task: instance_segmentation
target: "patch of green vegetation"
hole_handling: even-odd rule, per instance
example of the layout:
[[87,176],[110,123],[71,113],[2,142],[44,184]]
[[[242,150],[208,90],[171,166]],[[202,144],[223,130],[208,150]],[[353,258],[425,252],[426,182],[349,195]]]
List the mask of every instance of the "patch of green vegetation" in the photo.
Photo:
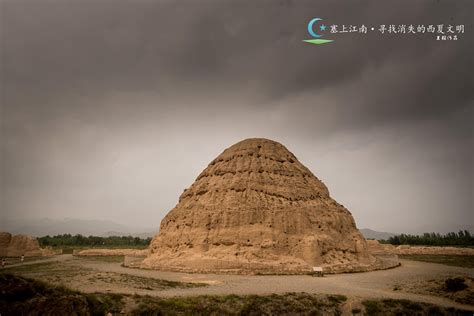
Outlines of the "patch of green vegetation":
[[447,278],[441,285],[436,292],[443,296],[462,304],[474,305],[474,293],[468,284],[472,284],[474,280],[468,277],[456,277],[454,278]]
[[402,307],[400,309],[405,310],[409,311],[414,312],[422,311],[424,309],[423,308],[420,304],[420,303],[404,299],[397,300],[393,299],[385,299],[381,301],[383,302],[381,303],[392,308]]
[[389,243],[395,245],[413,245],[436,246],[474,246],[474,236],[467,230],[461,230],[458,232],[451,232],[444,235],[437,233],[432,232],[430,233],[425,233],[421,235],[402,234],[391,237],[386,241],[383,241],[383,243]]
[[463,304],[470,305],[474,305],[474,292],[470,287],[474,280],[467,276],[458,275],[456,276],[452,276],[448,278],[444,277],[418,282],[411,284],[408,283],[404,285],[403,290],[407,292],[442,297]]
[[468,286],[465,282],[464,278],[456,277],[458,278],[449,278],[445,280],[445,287],[447,291],[452,292],[456,292],[461,291],[467,288]]
[[93,294],[84,294],[85,297],[93,315],[101,315],[99,316],[105,315],[110,312],[111,313],[120,313],[124,305],[122,301],[122,295],[118,294],[109,294],[95,293]]
[[54,315],[104,315],[108,313],[119,313],[123,307],[122,296],[115,294],[85,294],[59,286],[52,286],[37,280],[30,279],[3,273],[0,276],[0,291],[2,294],[0,297],[0,310],[2,314],[11,315],[39,315],[43,314]]
[[123,247],[127,248],[132,247],[146,247],[150,244],[151,238],[142,238],[130,236],[111,236],[107,237],[93,236],[84,236],[80,234],[73,235],[69,234],[50,236],[49,235],[38,238],[38,241],[41,246],[63,247],[67,246],[80,247],[101,247],[105,248],[118,247]]
[[328,300],[336,303],[342,303],[346,301],[347,299],[347,297],[343,295],[329,295],[328,298]]
[[[100,315],[126,313],[132,315],[340,315],[342,306],[347,298],[341,295],[322,295],[303,293],[272,294],[263,296],[253,295],[240,296],[236,295],[219,296],[215,295],[209,296],[161,298],[148,296],[94,293],[87,294],[71,290],[65,287],[52,286],[39,281],[4,273],[0,273],[0,310],[2,314],[11,315]],[[353,308],[351,314],[380,315],[471,315],[471,312],[450,308],[445,308],[425,303],[421,303],[405,300],[385,299],[381,300],[366,300],[362,302],[363,308]],[[127,310],[124,309],[127,301]]]
[[390,316],[407,315],[472,315],[472,313],[468,311],[451,308],[445,308],[425,303],[416,302],[404,299],[385,299],[381,300],[364,300],[362,303],[365,309],[365,315],[369,316],[374,315],[385,315]]
[[466,255],[447,255],[417,254],[412,254],[408,255],[399,255],[399,259],[404,259],[411,260],[427,262],[438,263],[447,265],[451,266],[455,266],[469,268],[474,268],[474,256]]
[[336,295],[331,296],[331,300],[328,296],[321,296],[304,293],[288,293],[280,295],[276,294],[265,296],[252,295],[242,296],[233,295],[223,296],[178,297],[166,299],[153,298],[148,296],[137,298],[138,307],[132,311],[132,315],[329,315],[341,315],[340,306],[345,297]]
[[365,309],[367,315],[377,315],[381,313],[383,311],[379,302],[374,300],[366,300],[361,303],[364,305]]

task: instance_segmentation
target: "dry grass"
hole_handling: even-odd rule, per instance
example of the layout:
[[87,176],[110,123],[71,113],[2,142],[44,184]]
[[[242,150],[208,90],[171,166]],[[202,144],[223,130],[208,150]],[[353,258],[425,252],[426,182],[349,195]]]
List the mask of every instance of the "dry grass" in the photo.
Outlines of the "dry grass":
[[340,307],[347,298],[343,296],[334,296],[318,295],[303,293],[288,293],[279,295],[275,294],[271,295],[261,296],[254,295],[242,296],[233,295],[221,296],[178,297],[174,298],[163,299],[148,297],[137,297],[136,301],[138,305],[132,312],[132,315],[340,315],[341,311]]
[[451,266],[463,267],[468,268],[474,268],[474,256],[466,255],[443,255],[421,254],[411,254],[409,255],[399,255],[400,260],[401,259],[413,260],[417,261],[428,262],[443,264]]
[[[135,295],[109,294],[98,293],[88,294],[70,290],[64,287],[52,286],[43,282],[4,273],[0,273],[0,292],[5,294],[0,296],[0,310],[7,315],[38,315],[42,314],[57,315],[104,315],[110,312],[114,314],[125,313],[129,315],[340,315],[346,304],[347,297],[340,295],[324,295],[301,293],[293,293],[266,295],[261,296],[253,295],[240,295],[183,297],[165,298]],[[470,312],[449,308],[444,308],[434,305],[403,300],[385,299],[381,300],[368,300],[362,301],[361,308],[355,308],[351,310],[353,314],[378,315],[471,315]]]
[[[31,278],[52,284],[81,284],[92,284],[98,288],[104,288],[112,285],[120,289],[128,289],[132,288],[142,290],[162,290],[172,288],[187,288],[207,286],[208,284],[179,282],[138,276],[113,272],[99,272],[83,266],[75,264],[76,260],[64,262],[48,262],[17,266],[6,269],[6,272],[24,277]],[[82,261],[117,262],[119,256],[113,257],[89,257],[76,259]]]
[[430,304],[401,299],[402,300],[392,299],[383,299],[381,300],[366,300],[362,301],[365,311],[364,315],[371,316],[385,315],[387,316],[410,315],[472,315],[472,312],[451,308],[445,308]]
[[171,281],[160,279],[150,278],[126,274],[113,273],[109,272],[100,272],[89,276],[88,280],[91,282],[101,282],[133,288],[137,289],[154,290],[162,290],[170,288],[187,288],[200,287],[207,286],[207,284],[199,283],[187,283],[181,282]]
[[434,279],[398,284],[392,289],[395,291],[402,291],[412,293],[448,298],[449,299],[462,304],[474,305],[474,291],[473,287],[474,281],[471,277],[459,276],[458,277],[446,278],[439,277]]

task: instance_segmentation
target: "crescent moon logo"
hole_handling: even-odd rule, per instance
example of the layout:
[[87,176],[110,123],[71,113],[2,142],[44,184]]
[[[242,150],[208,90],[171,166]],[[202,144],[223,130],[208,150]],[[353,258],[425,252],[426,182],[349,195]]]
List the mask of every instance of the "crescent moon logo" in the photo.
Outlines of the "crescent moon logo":
[[322,19],[320,18],[313,18],[308,24],[307,28],[308,32],[312,37],[317,38],[319,38],[323,35],[318,34],[315,32],[313,27],[314,25],[317,21],[322,21]]
[[[304,42],[318,45],[332,42],[335,40],[325,39],[320,38],[324,35],[318,34],[316,30],[315,32],[316,25],[315,25],[318,21],[322,21],[324,19],[317,17],[310,20],[307,26],[307,30],[308,32],[312,37],[312,39],[303,40]],[[321,31],[325,31],[327,27],[323,24],[319,26],[319,30]]]

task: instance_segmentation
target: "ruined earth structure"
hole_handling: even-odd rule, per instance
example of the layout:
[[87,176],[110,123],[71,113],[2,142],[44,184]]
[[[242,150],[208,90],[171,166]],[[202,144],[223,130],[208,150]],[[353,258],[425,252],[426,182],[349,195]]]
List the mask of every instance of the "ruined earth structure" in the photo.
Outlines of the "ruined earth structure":
[[46,249],[40,248],[38,241],[34,238],[30,236],[24,235],[13,235],[7,232],[0,232],[0,257],[20,257],[21,255],[30,256],[45,256],[52,255],[55,253],[50,249]]
[[266,139],[245,139],[227,149],[209,164],[190,187],[183,192],[177,205],[162,220],[159,234],[151,242],[149,256],[141,263],[144,267],[168,270],[198,272],[245,273],[272,273],[293,274],[310,272],[314,266],[321,266],[330,273],[366,271],[387,266],[369,253],[366,241],[357,228],[351,213],[343,206],[331,198],[327,187],[289,151],[280,143]]

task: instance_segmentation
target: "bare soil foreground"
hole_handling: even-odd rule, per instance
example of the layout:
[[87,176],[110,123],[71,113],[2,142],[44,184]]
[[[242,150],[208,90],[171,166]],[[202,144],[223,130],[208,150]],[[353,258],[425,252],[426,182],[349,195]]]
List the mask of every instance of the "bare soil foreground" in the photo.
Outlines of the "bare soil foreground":
[[[472,315],[474,308],[472,282],[474,275],[474,269],[401,259],[402,266],[394,269],[361,273],[330,275],[321,278],[302,275],[277,275],[257,276],[208,274],[193,274],[133,269],[121,266],[123,257],[77,257],[70,255],[61,255],[51,258],[10,265],[3,271],[7,273],[46,282],[48,284],[63,285],[70,289],[86,293],[102,293],[107,296],[99,299],[112,311],[130,314],[141,311],[146,314],[152,310],[169,311],[165,314],[174,314],[180,311],[185,314],[246,314],[241,311],[251,299],[255,305],[255,314],[310,314],[310,311],[318,311],[323,314],[392,314],[396,314],[402,311],[406,314],[463,314]],[[270,306],[272,301],[278,305],[296,304],[296,310],[275,310]],[[172,305],[178,301],[179,306],[171,310],[164,310],[162,304]],[[212,304],[227,306],[228,310],[212,310]],[[121,303],[114,307],[108,300]],[[201,310],[203,305],[210,309]],[[187,305],[192,310],[185,310]],[[1,311],[3,316],[9,314]],[[111,293],[120,295],[114,297]]]

